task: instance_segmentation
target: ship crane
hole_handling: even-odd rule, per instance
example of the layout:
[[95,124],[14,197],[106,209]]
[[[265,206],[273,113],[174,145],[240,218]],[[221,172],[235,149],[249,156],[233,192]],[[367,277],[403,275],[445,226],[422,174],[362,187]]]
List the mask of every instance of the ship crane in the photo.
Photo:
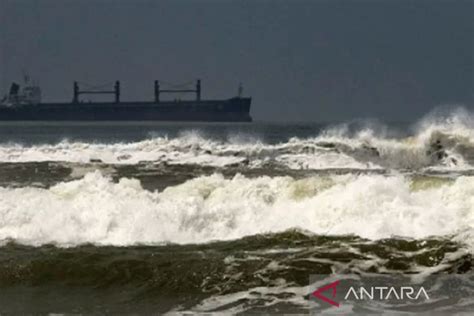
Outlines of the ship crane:
[[120,103],[120,81],[115,81],[114,88],[113,90],[98,90],[101,88],[110,84],[103,85],[99,87],[90,87],[89,90],[80,90],[78,81],[74,81],[73,88],[73,103],[79,103],[79,96],[85,94],[113,94],[115,97],[115,103]]
[[189,82],[184,84],[178,85],[167,84],[176,88],[174,89],[160,89],[160,82],[156,79],[154,83],[154,88],[155,102],[158,103],[160,102],[160,95],[163,93],[175,94],[176,93],[195,93],[196,95],[196,101],[201,101],[201,81],[199,78],[196,82],[196,84],[195,89],[184,89],[181,87],[189,86]]

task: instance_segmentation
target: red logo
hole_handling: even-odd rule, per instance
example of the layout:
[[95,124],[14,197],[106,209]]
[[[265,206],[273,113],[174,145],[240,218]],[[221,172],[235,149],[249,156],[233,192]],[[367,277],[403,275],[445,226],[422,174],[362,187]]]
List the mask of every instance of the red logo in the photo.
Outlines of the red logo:
[[322,300],[334,306],[339,307],[339,303],[321,294],[321,293],[330,289],[332,289],[332,298],[335,298],[336,294],[336,286],[339,284],[340,280],[338,280],[334,282],[324,286],[318,289],[312,293],[313,296]]

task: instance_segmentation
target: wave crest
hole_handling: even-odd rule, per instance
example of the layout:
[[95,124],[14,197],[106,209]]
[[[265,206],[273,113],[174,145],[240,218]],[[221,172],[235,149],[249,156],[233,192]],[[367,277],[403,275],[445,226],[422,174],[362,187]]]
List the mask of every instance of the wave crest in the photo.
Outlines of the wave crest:
[[110,164],[136,164],[142,162],[181,164],[191,164],[221,167],[238,165],[248,168],[276,167],[294,169],[335,169],[340,168],[363,169],[404,169],[417,170],[429,168],[433,169],[454,170],[474,169],[474,115],[462,109],[445,116],[428,116],[413,127],[414,132],[407,136],[391,131],[386,127],[375,124],[358,124],[355,129],[346,124],[328,128],[315,137],[301,138],[293,138],[277,144],[267,144],[255,138],[232,134],[226,142],[203,137],[197,132],[184,132],[177,137],[157,136],[139,142],[106,144],[64,141],[53,145],[42,145],[24,146],[17,144],[0,144],[0,162],[60,161],[80,163],[100,162]]
[[[316,177],[297,180],[290,177],[263,177],[251,179],[238,175],[229,180],[218,174],[194,179],[173,187],[169,187],[162,192],[150,192],[142,189],[137,180],[123,178],[117,184],[97,172],[86,174],[83,179],[59,184],[49,189],[29,188],[0,188],[0,239],[35,245],[51,243],[66,246],[90,243],[101,245],[120,245],[174,243],[197,243],[219,240],[236,239],[245,236],[298,228],[315,234],[334,235],[356,235],[364,238],[377,239],[395,236],[419,238],[460,234],[474,237],[474,177],[459,177],[453,180],[426,182],[401,176],[355,175]],[[473,246],[473,238],[466,241]]]

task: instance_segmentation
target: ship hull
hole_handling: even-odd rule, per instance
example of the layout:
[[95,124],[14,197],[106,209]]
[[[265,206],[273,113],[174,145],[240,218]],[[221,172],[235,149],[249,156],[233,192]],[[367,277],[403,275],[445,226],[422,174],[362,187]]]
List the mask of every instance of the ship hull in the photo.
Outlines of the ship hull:
[[233,98],[226,100],[192,101],[161,102],[157,103],[151,102],[131,102],[109,103],[111,102],[93,103],[86,102],[76,103],[43,103],[35,105],[20,105],[12,107],[0,107],[0,121],[190,121],[223,122],[248,122],[253,121],[249,113],[250,111],[251,98]]

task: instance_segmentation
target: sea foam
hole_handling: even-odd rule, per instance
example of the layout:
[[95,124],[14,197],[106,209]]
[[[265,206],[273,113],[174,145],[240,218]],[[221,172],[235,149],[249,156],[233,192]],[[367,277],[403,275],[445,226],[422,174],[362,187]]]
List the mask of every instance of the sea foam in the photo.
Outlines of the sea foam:
[[0,162],[20,162],[59,161],[79,163],[100,162],[111,164],[136,164],[140,162],[179,164],[193,164],[220,167],[235,165],[241,165],[249,168],[278,167],[293,169],[333,169],[340,168],[363,169],[401,169],[420,170],[425,169],[470,170],[474,169],[474,121],[471,113],[460,110],[445,116],[429,116],[412,126],[413,131],[411,136],[397,136],[386,131],[387,128],[375,128],[369,125],[351,131],[345,124],[329,127],[314,137],[302,138],[294,137],[276,144],[270,144],[254,139],[237,140],[231,135],[227,141],[205,138],[197,132],[186,132],[177,137],[157,136],[145,140],[129,143],[94,143],[65,141],[55,144],[47,144],[27,146],[16,144],[0,144]]
[[474,210],[474,177],[463,176],[453,180],[420,186],[411,178],[400,175],[353,175],[312,177],[298,180],[290,177],[270,177],[248,178],[240,175],[227,179],[218,174],[192,179],[180,185],[169,187],[160,193],[143,190],[138,180],[122,178],[117,184],[98,172],[88,174],[82,179],[56,185],[48,189],[32,188],[0,188],[0,240],[11,240],[34,246],[51,243],[61,246],[72,246],[87,243],[102,245],[124,245],[172,243],[201,243],[217,240],[228,240],[250,235],[283,231],[294,228],[316,234],[333,235],[352,234],[371,239],[378,239],[396,236],[414,238],[422,238],[430,236],[463,236],[461,241],[473,248]]

